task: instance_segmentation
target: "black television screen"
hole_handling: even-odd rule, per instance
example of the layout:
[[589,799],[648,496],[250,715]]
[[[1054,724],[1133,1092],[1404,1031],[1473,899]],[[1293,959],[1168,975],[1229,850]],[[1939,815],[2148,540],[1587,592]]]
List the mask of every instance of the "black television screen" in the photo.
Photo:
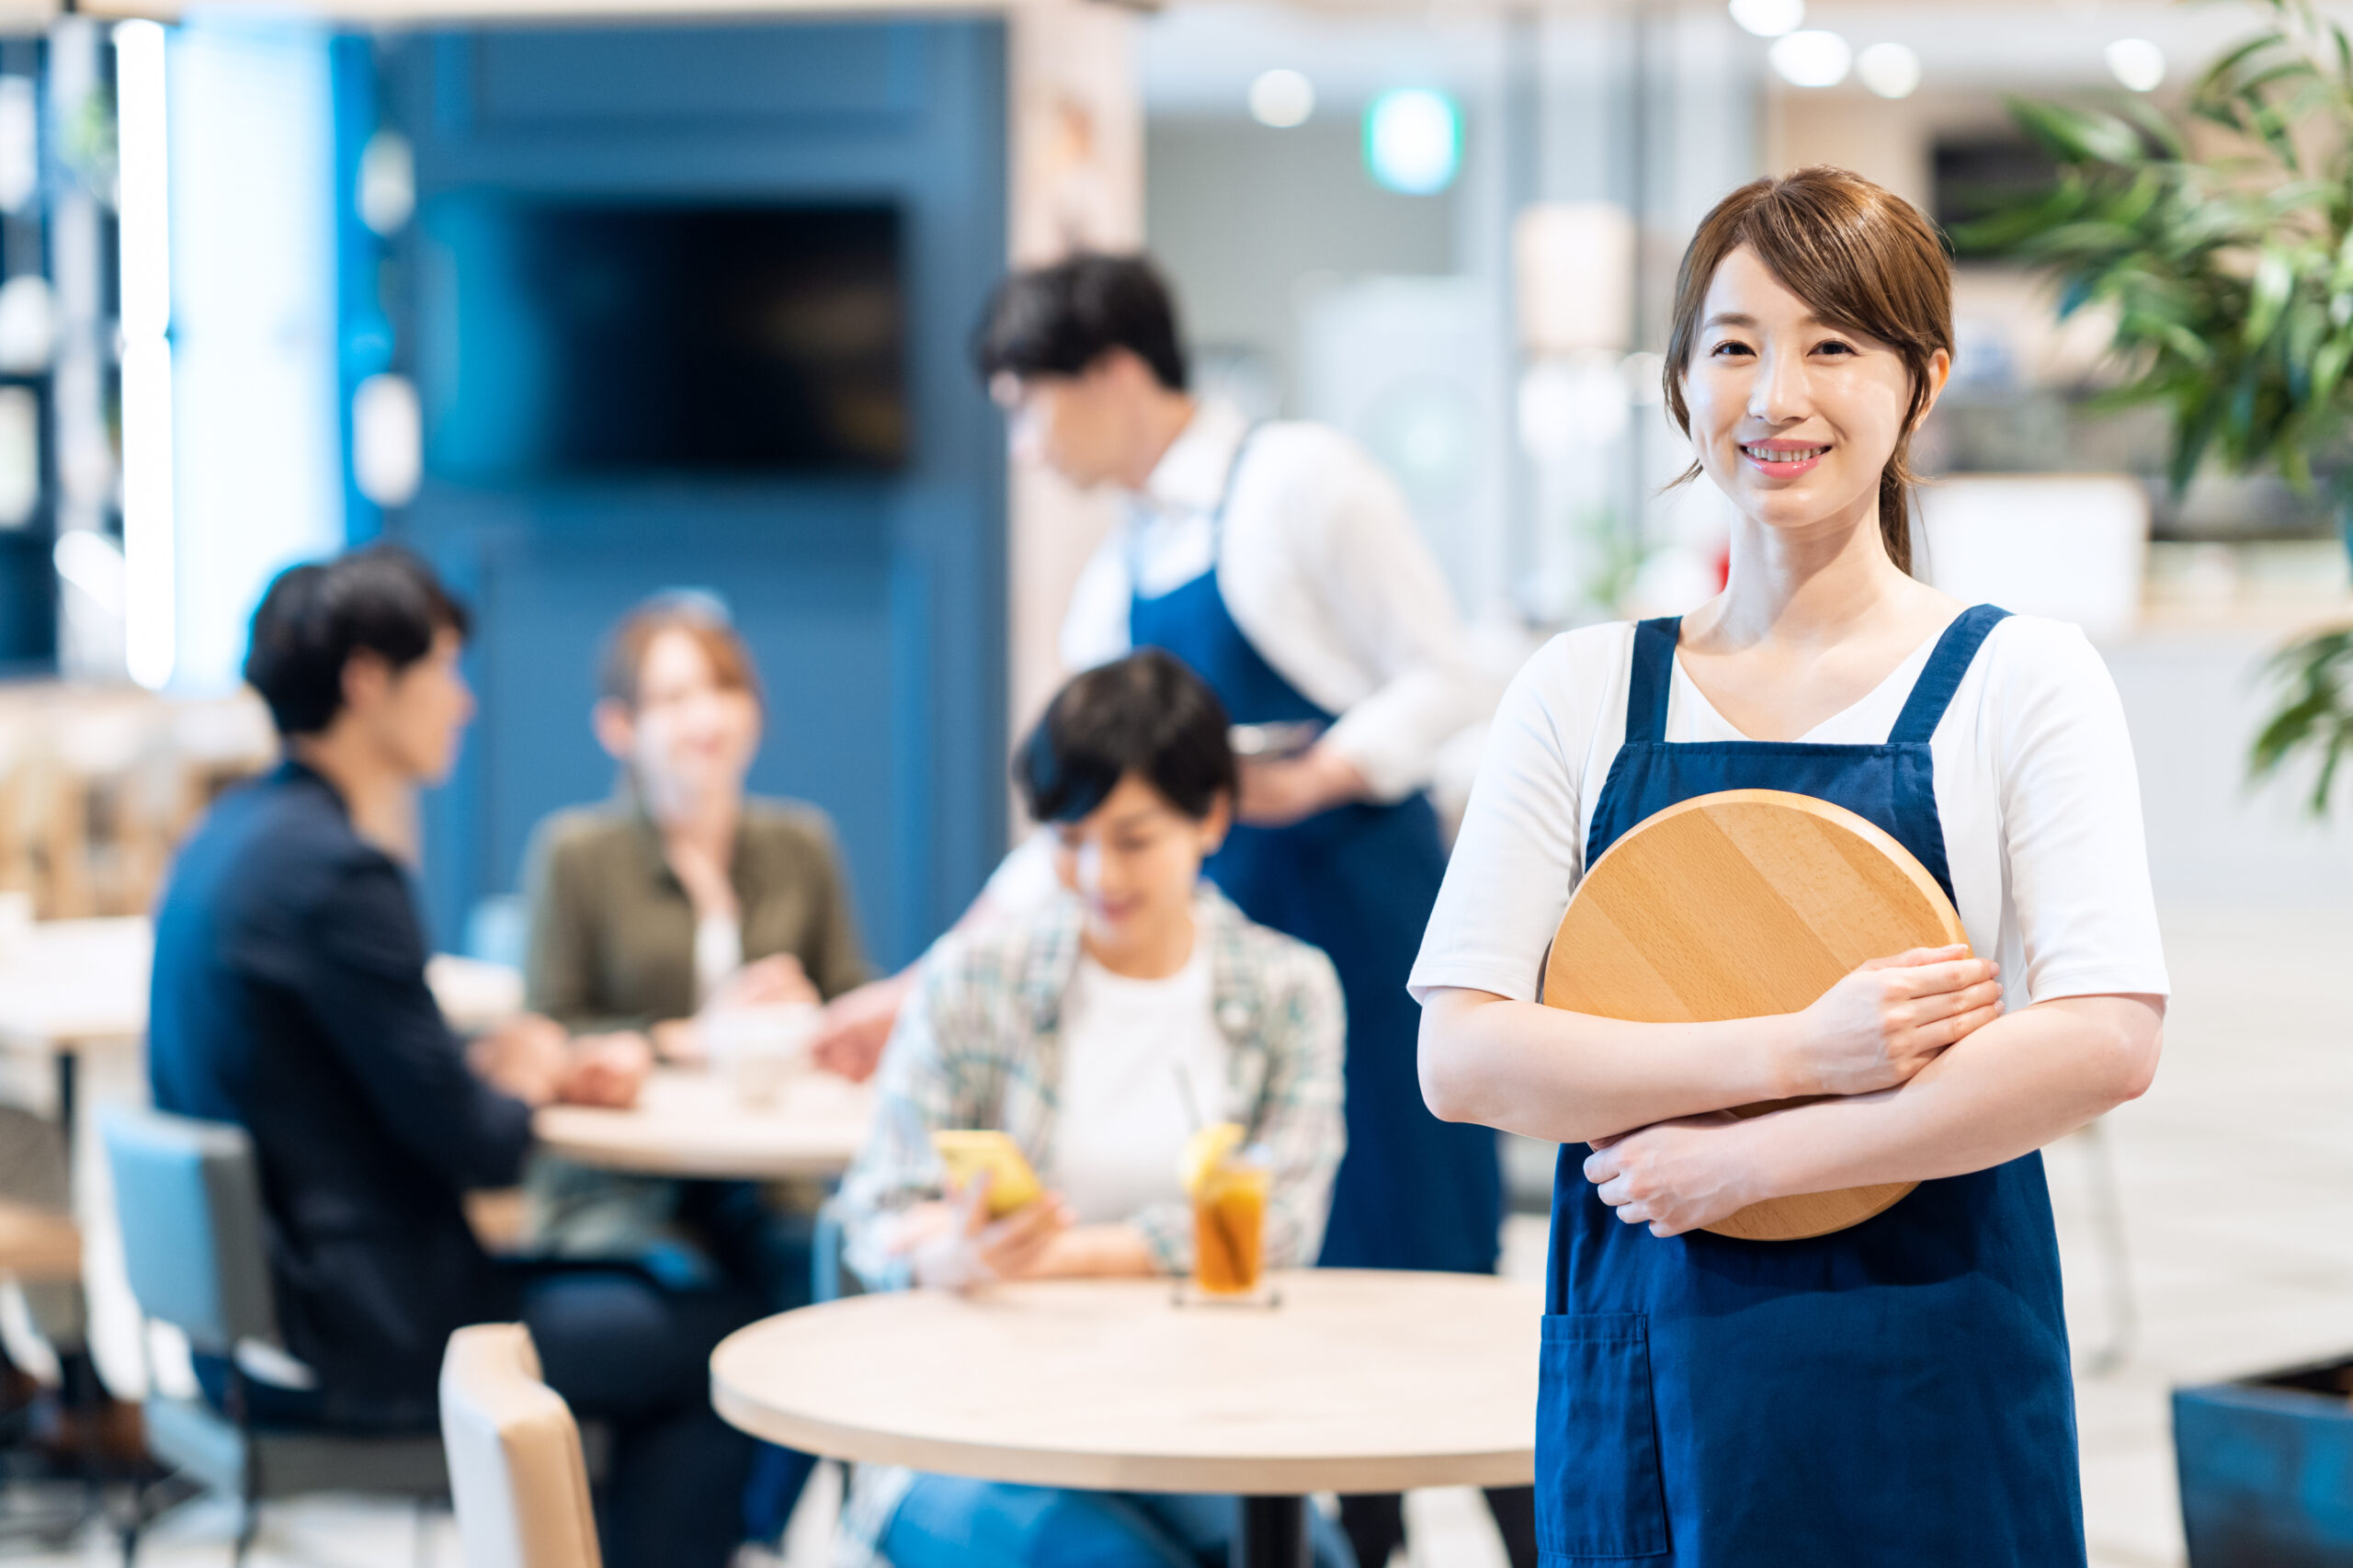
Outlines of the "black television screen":
[[459,195],[435,203],[425,215],[427,271],[418,369],[427,414],[426,466],[439,478],[479,483],[665,474],[759,475],[891,471],[905,463],[909,440],[904,383],[899,214],[892,206],[754,206],[556,203]]

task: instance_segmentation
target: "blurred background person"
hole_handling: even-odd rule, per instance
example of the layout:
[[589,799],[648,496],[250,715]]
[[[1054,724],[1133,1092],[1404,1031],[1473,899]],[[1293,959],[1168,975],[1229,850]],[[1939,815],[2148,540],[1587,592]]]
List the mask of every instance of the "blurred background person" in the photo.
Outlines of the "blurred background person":
[[[750,650],[715,598],[681,592],[648,599],[613,629],[603,653],[593,723],[600,744],[621,767],[617,790],[608,803],[562,812],[540,825],[527,861],[527,1006],[574,1030],[645,1029],[665,1061],[708,1063],[730,1013],[820,1003],[865,979],[864,960],[831,824],[813,805],[748,797],[745,782],[762,741],[764,696]],[[774,1311],[810,1300],[810,1238],[820,1191],[741,1182],[689,1181],[610,1172],[541,1154],[530,1164],[525,1233],[534,1249],[567,1257],[626,1258],[689,1279],[727,1278],[753,1290]],[[780,1530],[814,1460],[777,1449],[763,1453],[747,1502],[747,1531],[763,1540]],[[746,1027],[785,1028],[773,1014]]]
[[612,631],[602,657],[593,723],[598,742],[622,770],[609,802],[560,812],[540,825],[526,864],[530,937],[526,972],[531,1006],[570,1024],[646,1028],[663,1058],[691,1062],[708,1059],[707,1015],[742,1006],[824,1001],[865,980],[865,962],[833,828],[824,812],[809,803],[748,797],[745,782],[763,740],[763,690],[750,650],[716,598],[695,593],[659,595],[632,611]]
[[[1015,759],[1016,782],[1050,846],[1055,892],[1031,907],[952,933],[926,958],[884,1061],[875,1131],[842,1186],[847,1262],[870,1287],[967,1289],[1008,1278],[1183,1275],[1194,1267],[1194,1221],[1179,1176],[1189,1132],[1203,1120],[1233,1119],[1271,1159],[1262,1256],[1267,1268],[1301,1267],[1315,1256],[1346,1136],[1341,1110],[1343,1003],[1330,963],[1312,948],[1250,922],[1200,874],[1229,833],[1236,778],[1224,711],[1210,689],[1170,654],[1149,649],[1078,675],[1057,696]],[[1122,1568],[1224,1559],[1239,1521],[1233,1498],[1086,1493],[863,1467],[845,1516],[845,1563],[871,1562],[876,1548],[896,1568],[1016,1568],[1059,1562]],[[1010,1132],[1050,1190],[1026,1207],[990,1220],[985,1182],[946,1192],[929,1133],[970,1128]],[[1351,1568],[1347,1541],[1313,1514],[1320,1568]]]
[[[665,1289],[637,1269],[533,1271],[489,1257],[467,1222],[464,1193],[513,1185],[530,1145],[533,1108],[557,1099],[624,1106],[633,1101],[651,1052],[636,1034],[573,1040],[551,1019],[528,1015],[464,1050],[426,983],[426,946],[409,881],[418,788],[446,778],[474,702],[458,666],[469,618],[420,560],[381,545],[285,572],[254,615],[245,672],[285,738],[288,759],[272,774],[223,798],[185,846],[157,915],[149,1046],[151,1088],[160,1109],[244,1127],[258,1156],[277,1301],[296,1377],[242,1379],[247,1408],[259,1422],[386,1430],[435,1428],[437,1377],[449,1333],[469,1323],[519,1320],[529,1325],[548,1380],[584,1417],[609,1422],[617,1438],[600,1525],[610,1563],[722,1565],[741,1538],[739,1501],[753,1447],[710,1409],[706,1360],[720,1336],[758,1314],[758,1301],[727,1288]],[[199,1379],[216,1403],[230,1397],[228,1363],[199,1357]]]
[[[1318,947],[1330,956],[1347,996],[1347,1145],[1319,1260],[1324,1266],[1494,1272],[1499,1254],[1503,1192],[1496,1141],[1483,1130],[1439,1122],[1422,1102],[1415,1063],[1417,1013],[1403,987],[1447,862],[1437,816],[1425,793],[1440,745],[1483,715],[1485,687],[1469,655],[1449,589],[1393,481],[1347,436],[1309,421],[1252,423],[1227,403],[1191,395],[1174,299],[1145,257],[1086,255],[1006,278],[975,337],[976,364],[1011,421],[1014,439],[1076,486],[1120,491],[1125,516],[1078,579],[1061,632],[1064,665],[1083,670],[1142,645],[1167,649],[1201,676],[1256,749],[1240,764],[1235,828],[1206,871],[1249,917]],[[1387,1495],[1343,1499],[1343,1517],[1362,1560],[1383,1563],[1404,1538],[1402,1500]],[[1515,1562],[1534,1563],[1531,1495],[1516,1487],[1490,1497]],[[1033,849],[992,881],[990,897],[1017,903],[1039,880]]]

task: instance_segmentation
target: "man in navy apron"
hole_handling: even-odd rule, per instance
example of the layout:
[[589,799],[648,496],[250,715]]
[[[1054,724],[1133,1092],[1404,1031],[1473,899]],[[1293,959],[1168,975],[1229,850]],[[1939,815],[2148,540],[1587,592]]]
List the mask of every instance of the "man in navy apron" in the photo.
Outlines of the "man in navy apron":
[[[1077,485],[1123,491],[1127,515],[1077,584],[1062,642],[1064,664],[1080,668],[1149,644],[1175,653],[1204,677],[1261,754],[1245,766],[1237,826],[1207,871],[1251,918],[1322,948],[1336,963],[1347,1005],[1347,1156],[1337,1175],[1322,1265],[1492,1273],[1498,1253],[1502,1195],[1496,1142],[1490,1130],[1438,1121],[1423,1104],[1415,1063],[1419,1010],[1403,988],[1444,871],[1445,849],[1425,788],[1436,747],[1487,711],[1442,579],[1393,484],[1351,440],[1326,427],[1296,422],[1251,426],[1230,408],[1189,397],[1171,301],[1155,270],[1140,257],[1083,256],[1007,279],[975,343],[980,368],[1015,422],[1017,441]],[[1367,1568],[1380,1568],[1404,1536],[1396,1498],[1344,1499],[1343,1518]],[[1535,1562],[1528,1490],[1514,1488],[1493,1498],[1515,1562]]]

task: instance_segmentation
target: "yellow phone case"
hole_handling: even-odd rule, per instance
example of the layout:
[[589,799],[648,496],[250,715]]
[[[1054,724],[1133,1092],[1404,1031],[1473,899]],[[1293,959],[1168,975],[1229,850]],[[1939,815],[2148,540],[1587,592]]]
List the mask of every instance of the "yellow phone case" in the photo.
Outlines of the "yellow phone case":
[[992,1176],[987,1197],[987,1210],[992,1218],[1004,1216],[1034,1202],[1043,1195],[1043,1187],[1022,1151],[1007,1133],[997,1130],[933,1131],[930,1139],[954,1186],[967,1186],[985,1170]]

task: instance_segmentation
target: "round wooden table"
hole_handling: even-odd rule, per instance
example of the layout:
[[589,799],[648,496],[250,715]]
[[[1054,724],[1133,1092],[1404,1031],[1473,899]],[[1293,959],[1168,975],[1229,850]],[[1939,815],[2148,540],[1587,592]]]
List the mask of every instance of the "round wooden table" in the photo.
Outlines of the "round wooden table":
[[1307,1562],[1305,1495],[1319,1492],[1390,1492],[1427,1486],[1528,1484],[1532,1479],[1541,1294],[1529,1286],[1475,1275],[1311,1269],[1279,1275],[1279,1307],[1175,1305],[1168,1280],[1029,1281],[967,1296],[922,1290],[855,1297],[773,1317],[732,1335],[712,1354],[713,1403],[725,1420],[768,1441],[823,1455],[1014,1483],[1102,1490],[1241,1494],[1245,1517],[1234,1562],[1290,1567]]
[[810,1071],[787,1076],[773,1102],[760,1106],[745,1105],[723,1075],[665,1069],[651,1074],[636,1106],[625,1111],[556,1105],[537,1111],[533,1128],[541,1147],[582,1164],[611,1170],[692,1178],[765,1180],[837,1175],[848,1165],[863,1143],[872,1117],[872,1091],[830,1074]]

